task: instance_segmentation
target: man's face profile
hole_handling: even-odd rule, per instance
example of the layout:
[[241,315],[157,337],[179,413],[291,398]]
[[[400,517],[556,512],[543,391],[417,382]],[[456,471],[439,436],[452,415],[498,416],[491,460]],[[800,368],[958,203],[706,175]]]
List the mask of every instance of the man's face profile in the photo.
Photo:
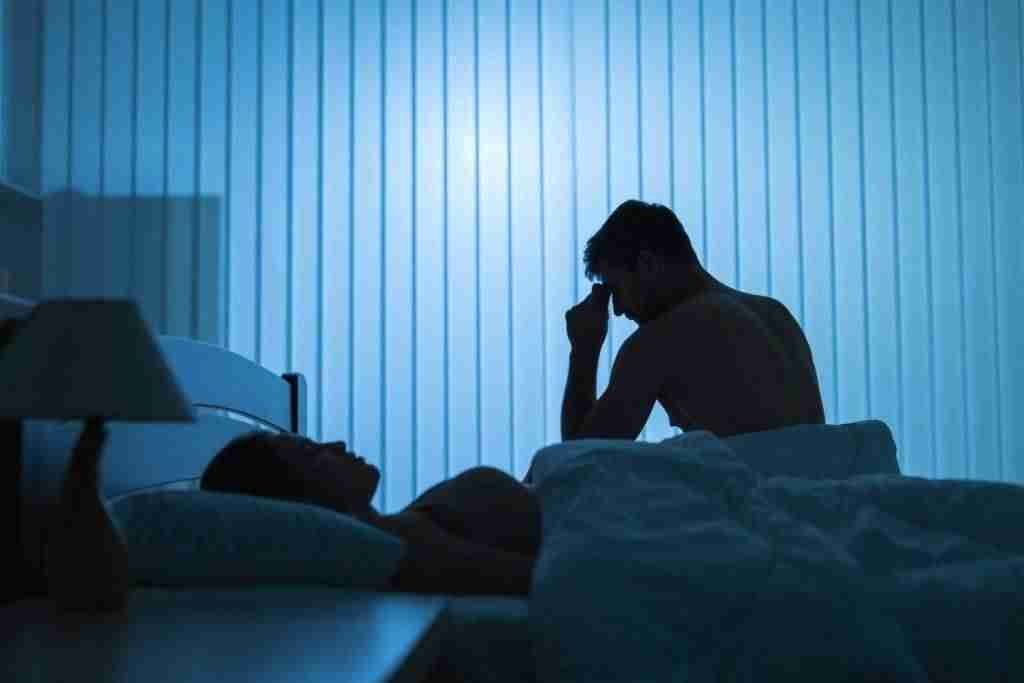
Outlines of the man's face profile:
[[610,290],[613,309],[615,316],[624,316],[638,324],[642,324],[647,321],[645,290],[636,272],[623,268],[609,267],[602,270],[602,282]]

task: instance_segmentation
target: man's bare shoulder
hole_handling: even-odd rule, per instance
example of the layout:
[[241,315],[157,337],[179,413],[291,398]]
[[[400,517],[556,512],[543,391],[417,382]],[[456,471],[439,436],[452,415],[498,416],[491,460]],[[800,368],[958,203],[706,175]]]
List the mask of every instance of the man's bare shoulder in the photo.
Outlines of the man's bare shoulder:
[[702,339],[717,336],[708,334],[709,330],[719,326],[714,321],[722,322],[731,316],[724,302],[706,298],[702,296],[681,303],[657,319],[639,327],[624,341],[620,351],[647,359],[656,364],[662,362],[665,357],[679,358],[680,343],[684,338],[689,349],[700,344]]
[[678,347],[680,340],[684,339],[691,350],[703,349],[705,353],[715,353],[726,338],[732,348],[742,342],[752,343],[757,339],[772,338],[786,329],[796,324],[782,303],[774,299],[727,288],[722,288],[703,293],[680,304],[644,329],[643,346],[652,351],[670,351]]
[[738,296],[739,292],[733,293],[729,291],[709,291],[682,302],[653,324],[661,328],[658,332],[662,334],[667,331],[675,331],[679,328],[684,328],[692,332],[705,328],[707,323],[717,321],[724,322],[744,315],[745,302]]
[[726,287],[721,287],[703,293],[681,304],[672,311],[670,316],[666,316],[667,322],[671,320],[686,322],[717,320],[742,320],[767,315],[777,315],[788,310],[781,302],[773,298],[733,289]]

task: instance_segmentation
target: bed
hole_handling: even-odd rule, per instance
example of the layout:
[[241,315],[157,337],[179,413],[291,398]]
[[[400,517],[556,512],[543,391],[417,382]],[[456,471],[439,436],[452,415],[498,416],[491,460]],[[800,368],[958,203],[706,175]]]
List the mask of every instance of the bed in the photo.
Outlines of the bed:
[[[1024,496],[1018,486],[979,483],[933,482],[900,476],[892,437],[882,423],[800,428],[720,440],[703,431],[655,444],[587,439],[548,447],[535,454],[531,470],[544,515],[544,542],[530,598],[418,596],[310,585],[276,585],[187,589],[137,588],[126,614],[82,619],[61,618],[46,602],[41,582],[42,520],[54,499],[75,427],[26,421],[21,435],[20,520],[16,555],[25,563],[25,595],[0,609],[4,680],[439,681],[572,681],[1021,680],[1024,670],[1024,599]],[[110,425],[111,437],[104,455],[103,492],[112,501],[149,489],[191,491],[210,457],[234,435],[256,428],[304,432],[303,378],[278,376],[223,349],[182,338],[163,337],[160,346],[201,418],[194,425]],[[863,570],[879,552],[901,552],[902,570],[885,574]]]

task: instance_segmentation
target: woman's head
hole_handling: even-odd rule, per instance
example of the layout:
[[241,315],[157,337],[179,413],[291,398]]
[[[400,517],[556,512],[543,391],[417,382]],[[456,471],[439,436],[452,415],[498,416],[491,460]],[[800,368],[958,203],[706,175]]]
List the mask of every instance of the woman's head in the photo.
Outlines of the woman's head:
[[378,469],[346,450],[344,442],[321,443],[294,434],[276,434],[254,431],[235,438],[221,449],[205,469],[200,482],[201,489],[259,496],[312,504],[347,513],[358,514],[368,509],[379,482],[380,473]]

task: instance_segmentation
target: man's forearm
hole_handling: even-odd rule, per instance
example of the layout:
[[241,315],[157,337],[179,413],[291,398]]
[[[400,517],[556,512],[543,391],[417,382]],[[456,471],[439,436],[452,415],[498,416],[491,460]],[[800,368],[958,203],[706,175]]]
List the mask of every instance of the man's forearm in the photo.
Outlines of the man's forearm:
[[569,369],[563,400],[561,417],[562,439],[567,440],[573,439],[596,402],[596,381],[597,369],[600,356],[600,347],[595,348],[573,349],[570,354]]

